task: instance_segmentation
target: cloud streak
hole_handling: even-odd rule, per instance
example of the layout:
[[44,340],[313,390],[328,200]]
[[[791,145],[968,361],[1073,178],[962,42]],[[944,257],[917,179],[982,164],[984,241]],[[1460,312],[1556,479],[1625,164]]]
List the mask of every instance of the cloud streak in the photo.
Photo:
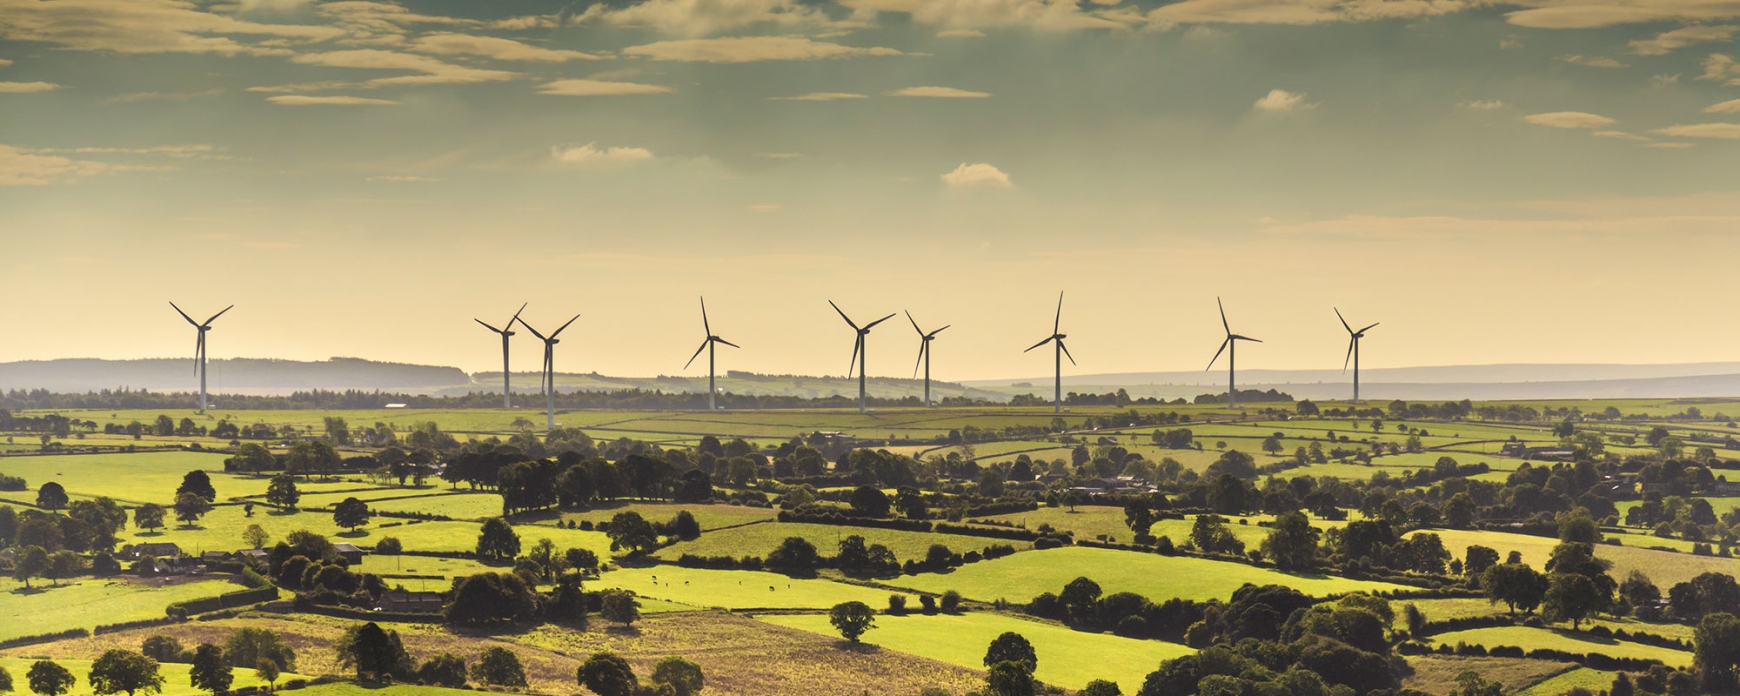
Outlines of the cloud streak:
[[740,37],[734,38],[674,40],[629,47],[622,51],[625,55],[643,57],[657,61],[701,62],[725,64],[770,61],[798,61],[875,56],[893,56],[904,55],[900,50],[883,47],[853,47],[796,37]]
[[608,96],[662,94],[674,92],[672,88],[658,85],[586,79],[569,79],[550,82],[540,86],[538,90],[540,94],[561,96]]

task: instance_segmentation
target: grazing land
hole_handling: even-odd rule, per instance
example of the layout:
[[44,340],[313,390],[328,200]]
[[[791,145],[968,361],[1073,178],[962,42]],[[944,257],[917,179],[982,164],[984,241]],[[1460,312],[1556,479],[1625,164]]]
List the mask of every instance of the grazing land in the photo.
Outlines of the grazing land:
[[669,546],[656,552],[654,557],[672,561],[684,554],[703,556],[764,557],[789,537],[805,538],[822,553],[830,555],[836,551],[840,540],[853,535],[863,536],[866,543],[886,545],[900,560],[922,560],[931,545],[940,543],[956,553],[983,549],[995,544],[1007,544],[1020,549],[1031,545],[1026,543],[970,536],[816,524],[769,522],[705,533],[698,539]]
[[1582,688],[1594,693],[1604,692],[1611,687],[1617,673],[1589,668],[1576,668],[1540,682],[1517,692],[1517,696],[1560,696],[1576,688]]
[[[212,692],[192,687],[189,676],[190,665],[178,663],[160,663],[159,674],[164,678],[160,696],[195,696],[208,695]],[[94,696],[95,692],[88,680],[92,659],[57,659],[56,662],[73,674],[77,680],[72,689],[64,696]],[[15,692],[26,693],[25,674],[36,660],[22,657],[0,657],[0,666],[12,674],[15,682]],[[324,696],[361,696],[364,692],[378,696],[385,696],[372,689],[362,689],[350,684],[327,685],[338,688],[317,687],[319,691],[312,688],[304,693],[318,693]],[[267,682],[258,678],[254,670],[237,668],[233,672],[232,689],[267,687]],[[286,673],[279,676],[277,683],[282,686],[285,680],[303,678],[299,675]],[[402,696],[412,696],[412,691],[406,687],[398,687]],[[462,692],[442,689],[456,695]],[[419,687],[415,693],[423,694]]]
[[[1464,671],[1473,670],[1486,679],[1502,683],[1506,692],[1514,692],[1580,669],[1563,663],[1532,659],[1427,655],[1411,657],[1406,662],[1415,672],[1405,680],[1405,686],[1439,696],[1443,696],[1457,687],[1456,678]],[[1561,692],[1552,690],[1551,696],[1558,696]]]
[[1476,629],[1439,634],[1431,637],[1435,643],[1453,645],[1464,643],[1489,647],[1508,646],[1522,647],[1525,651],[1543,648],[1573,653],[1587,653],[1596,652],[1615,657],[1660,660],[1671,667],[1690,665],[1693,655],[1689,652],[1641,644],[1562,629],[1534,628],[1522,626],[1510,626]]
[[102,625],[162,617],[168,604],[214,596],[243,588],[222,580],[209,580],[163,584],[116,579],[112,580],[87,579],[42,587],[43,581],[36,581],[30,591],[23,590],[23,584],[0,579],[0,640],[79,628],[89,629]]
[[[826,609],[841,602],[858,601],[879,609],[886,608],[890,594],[906,594],[821,579],[792,578],[781,574],[765,572],[694,569],[671,566],[659,566],[650,568],[627,568],[607,573],[587,587],[596,589],[615,588],[631,590],[639,596],[664,600],[694,608],[719,608],[735,610],[762,609]],[[918,607],[918,597],[907,594],[908,605]]]

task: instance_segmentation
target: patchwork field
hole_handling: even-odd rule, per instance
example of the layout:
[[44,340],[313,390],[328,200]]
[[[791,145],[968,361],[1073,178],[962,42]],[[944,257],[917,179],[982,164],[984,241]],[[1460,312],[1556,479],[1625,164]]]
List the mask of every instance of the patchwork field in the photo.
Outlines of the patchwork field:
[[1517,696],[1560,696],[1575,688],[1584,688],[1595,694],[1608,690],[1612,685],[1617,673],[1587,668],[1577,668],[1545,680],[1530,687],[1517,692]]
[[1475,629],[1441,634],[1430,637],[1434,643],[1454,645],[1460,643],[1490,647],[1503,646],[1516,646],[1528,650],[1545,648],[1574,653],[1599,652],[1610,656],[1660,660],[1671,667],[1682,667],[1691,664],[1693,653],[1595,636],[1584,632],[1574,632],[1564,629],[1534,628],[1522,626],[1510,626]]
[[[1740,573],[1740,560],[1728,558],[1695,556],[1688,553],[1676,553],[1602,544],[1596,546],[1596,556],[1613,562],[1611,573],[1615,578],[1624,579],[1633,570],[1640,570],[1651,578],[1666,594],[1667,588],[1705,572]],[[1477,544],[1496,549],[1502,558],[1513,550],[1521,552],[1524,562],[1538,569],[1543,568],[1558,540],[1554,538],[1486,531],[1436,529],[1430,531],[1439,535],[1446,549],[1455,557],[1462,558],[1468,546]]]
[[623,512],[634,512],[652,522],[668,522],[681,511],[689,511],[703,530],[710,530],[772,520],[778,515],[778,509],[716,504],[697,504],[633,502],[599,505],[584,512],[564,512],[561,517],[565,521],[590,521],[596,524],[609,522],[616,514]]
[[801,537],[813,544],[822,555],[832,555],[837,552],[839,541],[847,536],[856,535],[864,537],[867,544],[884,544],[902,561],[913,559],[922,560],[931,544],[942,544],[957,553],[983,549],[994,544],[1008,544],[1020,549],[1030,545],[1024,542],[969,536],[863,528],[815,524],[770,522],[706,533],[696,540],[679,543],[662,549],[653,554],[657,558],[674,560],[686,553],[703,556],[764,557],[789,537]]
[[[164,678],[160,696],[193,696],[208,695],[212,692],[192,687],[189,676],[190,664],[159,663],[159,674]],[[56,659],[56,663],[70,671],[76,678],[75,686],[63,696],[94,696],[95,692],[90,683],[91,659]],[[0,657],[0,666],[13,675],[16,693],[27,692],[25,674],[36,660],[16,657]],[[232,671],[232,690],[247,687],[266,687],[267,683],[257,677],[254,670],[237,668]],[[364,693],[386,696],[375,690],[346,685],[349,689],[315,691],[311,689],[307,693],[318,693],[327,696],[359,696]],[[301,675],[281,673],[277,681],[280,686],[287,680],[297,678]],[[411,696],[410,689],[400,688],[404,696]],[[463,693],[453,690],[442,690],[456,694]],[[420,687],[415,693],[422,694]]]
[[[878,610],[886,609],[890,594],[904,594],[822,579],[804,579],[766,572],[693,569],[670,566],[659,566],[648,568],[627,568],[603,573],[598,580],[586,583],[587,591],[611,588],[633,590],[638,596],[668,601],[694,608],[755,609],[825,609],[845,601],[860,601]],[[918,608],[918,597],[906,594],[909,606]]]
[[[1447,694],[1457,686],[1455,680],[1463,671],[1472,670],[1482,674],[1483,678],[1502,683],[1507,693],[1550,679],[1576,666],[1557,662],[1525,659],[1461,656],[1427,655],[1407,658],[1407,663],[1415,672],[1404,681],[1404,686],[1439,696]],[[1560,692],[1554,691],[1550,696],[1558,696]]]
[[25,591],[22,584],[9,579],[0,580],[0,640],[78,628],[89,629],[99,625],[163,617],[167,604],[214,596],[245,588],[223,580],[208,580],[159,585],[151,583],[120,580],[86,579],[54,586],[44,581],[32,582],[33,589]]

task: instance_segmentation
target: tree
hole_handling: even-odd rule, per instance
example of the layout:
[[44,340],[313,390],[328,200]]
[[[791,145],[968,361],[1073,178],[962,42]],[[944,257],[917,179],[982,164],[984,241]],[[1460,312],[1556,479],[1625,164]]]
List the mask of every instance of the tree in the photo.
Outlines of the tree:
[[520,577],[512,573],[485,572],[472,575],[461,581],[451,603],[447,608],[447,620],[454,624],[483,625],[507,622],[529,617],[535,612],[536,603],[532,591]]
[[651,678],[652,683],[669,686],[676,696],[692,696],[701,692],[704,687],[704,675],[700,666],[681,657],[672,656],[661,659],[655,666]]
[[140,528],[150,531],[164,526],[165,510],[162,506],[154,503],[147,503],[136,508],[134,513],[135,525]]
[[232,668],[225,660],[221,647],[207,643],[196,647],[189,672],[191,685],[202,690],[210,691],[216,694],[227,690],[233,681]]
[[63,549],[50,555],[49,560],[49,566],[45,574],[58,585],[58,580],[75,577],[83,572],[85,566],[82,557],[78,554],[70,550]]
[[1737,671],[1740,667],[1740,620],[1728,613],[1716,613],[1704,617],[1694,632],[1695,667],[1702,677],[1704,692],[1713,694],[1734,693],[1737,687]]
[[852,509],[859,515],[879,518],[888,516],[892,508],[892,502],[880,488],[868,485],[856,487],[849,500]]
[[1578,630],[1581,621],[1596,612],[1603,603],[1604,599],[1600,591],[1590,579],[1580,574],[1566,573],[1554,575],[1542,603],[1543,617],[1550,621],[1570,620],[1573,624],[1573,630]]
[[801,537],[788,537],[773,551],[765,558],[766,567],[783,572],[803,572],[812,570],[819,565],[820,557],[813,544]]
[[463,659],[448,652],[428,659],[418,670],[417,677],[419,682],[425,685],[459,688],[464,687],[467,682],[467,669]]
[[334,506],[334,520],[337,525],[353,530],[368,523],[371,513],[366,503],[356,497],[349,497]]
[[239,446],[233,459],[236,463],[236,468],[259,475],[258,474],[277,465],[276,458],[263,446],[253,443],[247,443]]
[[49,510],[59,510],[67,507],[70,498],[62,485],[52,481],[41,485],[36,501],[37,506]]
[[173,506],[177,520],[186,525],[190,526],[211,510],[211,503],[204,498],[194,493],[183,493],[178,496]]
[[472,676],[480,682],[491,685],[521,687],[527,686],[527,681],[523,667],[514,653],[500,646],[493,646],[485,649],[472,669]]
[[579,683],[599,696],[631,696],[638,685],[638,679],[627,661],[612,652],[598,652],[588,659],[577,671],[577,679]]
[[633,594],[625,590],[617,589],[609,589],[600,593],[600,615],[607,620],[626,626],[630,625],[639,618],[639,605]]
[[992,641],[983,660],[983,664],[988,667],[1004,662],[1015,662],[1025,664],[1029,672],[1035,671],[1037,664],[1037,656],[1035,650],[1029,641],[1016,632],[1004,632]]
[[262,657],[255,661],[254,669],[258,678],[267,682],[270,689],[275,686],[275,682],[280,674],[278,663],[270,658]]
[[1003,662],[990,666],[987,672],[986,680],[988,696],[1033,696],[1036,692],[1036,685],[1032,674],[1024,664],[1015,662]]
[[630,556],[636,556],[649,549],[656,547],[658,543],[658,535],[656,529],[638,513],[630,511],[617,513],[607,525],[606,532],[611,541],[611,551],[626,550]]
[[684,540],[696,540],[703,532],[697,519],[687,510],[682,510],[672,519],[671,526],[674,536]]
[[4,667],[0,667],[0,693],[9,693],[15,690],[12,676]]
[[270,535],[258,524],[250,524],[244,531],[242,535],[243,540],[255,549],[261,549],[270,539]]
[[340,667],[354,666],[358,680],[379,682],[389,677],[398,666],[409,659],[396,632],[384,630],[372,621],[359,626],[353,626],[339,641],[335,647],[340,659]]
[[1456,686],[1449,691],[1449,696],[1501,696],[1504,692],[1503,685],[1498,682],[1485,681],[1477,672],[1470,670],[1465,670],[1456,677]]
[[125,692],[130,696],[139,691],[154,693],[160,692],[164,681],[159,672],[158,662],[133,651],[118,649],[110,649],[92,663],[89,681],[94,693],[100,696]]
[[30,589],[29,578],[43,575],[49,567],[50,561],[47,551],[43,547],[33,545],[25,547],[18,551],[13,570],[13,578],[24,583],[26,589]]
[[186,473],[181,484],[176,491],[176,496],[186,493],[196,494],[210,502],[215,502],[217,498],[216,491],[208,474],[202,470],[194,470]]
[[224,655],[232,667],[241,668],[256,668],[262,660],[271,662],[281,671],[295,671],[295,652],[290,646],[282,642],[276,633],[262,628],[244,627],[231,634],[224,646]]
[[1264,556],[1274,562],[1278,568],[1285,570],[1309,570],[1316,565],[1319,531],[1312,527],[1305,513],[1295,511],[1285,513],[1277,517],[1274,528],[1259,546]]
[[1146,500],[1139,496],[1132,496],[1125,505],[1124,509],[1126,525],[1137,535],[1147,534],[1156,519]]
[[1087,683],[1082,690],[1077,692],[1077,696],[1123,696],[1118,683],[1107,680],[1097,679]]
[[579,572],[585,573],[595,571],[599,565],[599,559],[595,553],[587,548],[569,548],[564,554],[564,559],[568,567],[572,568]]
[[32,664],[26,674],[27,683],[31,691],[42,696],[57,696],[69,692],[76,683],[76,679],[72,673],[65,668],[49,660],[38,660]]
[[864,633],[874,628],[874,611],[866,603],[855,601],[849,601],[835,605],[830,609],[829,618],[831,624],[850,642],[857,643]]
[[477,541],[476,552],[479,557],[496,560],[509,560],[520,554],[520,539],[513,529],[504,519],[498,517],[485,520]]
[[300,496],[293,476],[286,474],[272,477],[266,493],[266,500],[269,504],[292,511],[296,509]]
[[1481,585],[1493,603],[1502,602],[1508,605],[1513,615],[1519,607],[1528,613],[1540,605],[1548,586],[1547,578],[1525,564],[1517,563],[1506,563],[1488,568],[1482,575]]
[[1488,547],[1477,545],[1471,545],[1466,548],[1465,559],[1463,565],[1464,573],[1473,578],[1478,582],[1482,574],[1489,568],[1497,564],[1499,556],[1497,551]]

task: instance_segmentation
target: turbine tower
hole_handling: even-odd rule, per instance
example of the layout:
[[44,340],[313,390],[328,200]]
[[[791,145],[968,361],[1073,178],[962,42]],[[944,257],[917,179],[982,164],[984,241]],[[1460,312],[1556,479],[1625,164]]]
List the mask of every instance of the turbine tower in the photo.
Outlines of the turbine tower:
[[171,301],[171,306],[190,324],[196,328],[198,333],[195,357],[195,372],[198,376],[200,384],[199,405],[199,413],[204,414],[208,406],[207,385],[206,333],[212,328],[211,323],[235,306],[233,304],[209,318],[203,323],[195,321]]
[[924,366],[924,403],[927,408],[932,405],[930,393],[930,342],[942,331],[949,328],[949,324],[928,333],[919,328],[915,320],[911,317],[910,312],[905,312],[921,340],[921,345],[918,358],[919,363],[915,363],[915,377],[920,363]]
[[716,344],[722,344],[734,347],[740,347],[716,335],[711,332],[705,308],[704,296],[701,301],[704,329],[707,335],[702,345],[685,365],[685,370],[689,367],[704,349],[709,355],[709,410],[716,410],[715,361],[714,349]]
[[1348,354],[1344,361],[1344,373],[1350,360],[1353,368],[1353,399],[1355,403],[1360,403],[1359,388],[1359,342],[1365,336],[1365,332],[1378,325],[1378,322],[1356,331],[1349,325],[1336,309],[1336,315],[1350,335],[1350,342]]
[[1057,313],[1054,319],[1054,331],[1052,335],[1023,352],[1028,352],[1051,342],[1055,342],[1054,353],[1055,370],[1054,393],[1054,412],[1061,413],[1062,396],[1061,391],[1061,362],[1066,355],[1069,359],[1073,367],[1076,363],[1066,348],[1064,341],[1067,335],[1060,333],[1061,305],[1064,294],[1060,291]]
[[849,380],[855,366],[859,377],[859,406],[860,413],[866,412],[867,399],[866,394],[866,337],[874,326],[896,315],[891,314],[861,327],[852,321],[836,304],[829,300],[830,304],[856,333],[853,359],[847,375]]
[[555,389],[554,385],[553,348],[559,342],[558,335],[581,316],[577,314],[567,322],[547,337],[532,327],[522,319],[518,319],[519,323],[544,342],[543,373],[541,383],[547,402],[547,430],[554,430],[553,414]]
[[510,363],[509,359],[510,355],[509,346],[511,336],[516,334],[511,328],[527,304],[522,304],[520,310],[500,329],[474,318],[476,322],[501,336],[503,356],[503,374],[504,378],[503,409],[511,409],[511,373],[509,369]]
[[1236,408],[1236,341],[1263,342],[1259,340],[1232,333],[1224,311],[1224,307],[1217,296],[1217,301],[1226,334],[1226,338],[1205,371],[1211,368],[1222,352],[1226,352],[1229,358],[1229,408]]

